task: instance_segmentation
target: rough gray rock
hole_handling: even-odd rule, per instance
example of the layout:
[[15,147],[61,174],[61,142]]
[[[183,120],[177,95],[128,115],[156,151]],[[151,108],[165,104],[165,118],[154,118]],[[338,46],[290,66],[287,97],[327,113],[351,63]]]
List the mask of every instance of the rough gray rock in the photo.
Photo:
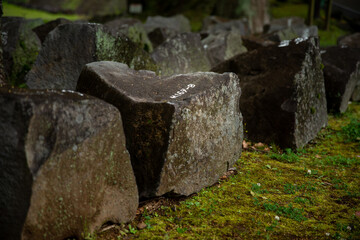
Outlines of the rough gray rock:
[[155,16],[149,16],[146,21],[144,25],[145,28],[147,32],[148,33],[152,31],[157,28],[168,28],[176,31],[180,33],[189,32],[191,31],[191,28],[189,20],[184,16],[180,14],[171,17]]
[[108,221],[117,223],[126,222],[134,218],[138,204],[138,193],[128,151],[126,149],[121,117],[118,110],[111,105],[97,99],[77,93],[39,90],[26,90],[6,88],[0,88],[0,144],[1,148],[0,155],[0,235],[5,239],[60,239],[75,238],[80,239],[83,232],[92,232]]
[[[223,32],[239,31],[242,36],[246,36],[250,34],[250,29],[249,31],[248,23],[244,20],[230,20],[218,21],[216,22],[215,20],[212,22],[215,24],[212,24],[211,20],[208,24],[203,26],[202,31],[204,33],[213,34],[217,34]],[[214,19],[214,18],[215,17],[212,18],[210,19]]]
[[301,28],[306,26],[305,21],[303,18],[299,17],[284,17],[286,18],[282,18],[274,19],[272,20],[269,25],[265,26],[265,32],[271,33],[272,32],[276,32],[284,29],[291,28]]
[[140,47],[149,52],[153,52],[153,48],[152,44],[149,39],[144,27],[140,20],[132,18],[119,18],[108,22],[104,24],[105,28],[106,28],[110,31],[112,35],[116,36],[119,33],[123,34],[130,38],[133,42],[140,44]]
[[27,20],[23,18],[15,17],[1,17],[2,31],[2,35],[3,57],[6,81],[12,85],[18,86],[24,83],[24,78],[27,73],[35,61],[36,58],[41,47],[41,43],[38,37],[32,30],[33,27],[44,23],[40,20]]
[[192,74],[175,75],[170,77],[159,77],[149,71],[135,71],[122,64],[114,62],[97,62],[87,64],[80,76],[77,87],[79,91],[89,93],[115,105],[120,111],[122,115],[128,148],[138,185],[140,197],[151,197],[171,193],[183,195],[188,195],[216,182],[221,175],[231,167],[240,156],[243,136],[242,125],[242,118],[239,107],[240,90],[239,81],[235,74],[196,73]]
[[344,47],[359,48],[360,48],[360,32],[355,33],[350,35],[340,37],[337,41],[338,46]]
[[259,48],[250,52],[236,56],[220,64],[211,70],[215,72],[235,72],[241,80],[242,96],[240,100],[240,108],[244,118],[244,124],[247,136],[250,140],[277,144],[281,147],[301,148],[316,136],[318,132],[327,122],[326,98],[323,75],[321,69],[321,61],[317,39],[311,38],[305,41],[300,39],[290,42],[288,46],[274,46]]
[[161,44],[167,40],[172,38],[176,36],[179,32],[176,31],[176,30],[168,28],[157,28],[147,34],[154,48],[158,47]]
[[210,34],[205,38],[201,41],[209,59],[212,67],[216,65],[225,60],[227,60],[236,55],[246,52],[248,50],[242,44],[242,37],[240,31],[235,30],[228,32],[224,31],[216,34]]
[[58,18],[58,19],[51,21],[48,22],[39,26],[36,27],[32,30],[37,34],[42,44],[45,40],[45,39],[49,32],[50,32],[54,29],[59,25],[67,23],[71,23],[71,21],[63,18]]
[[270,19],[269,12],[269,0],[244,0],[240,1],[232,0],[225,0],[221,1],[216,1],[215,10],[212,12],[216,15],[228,18],[233,18],[231,19],[243,17],[248,19],[249,23],[249,28],[252,33],[261,33],[264,25],[269,23]]
[[[324,67],[323,71],[324,73],[325,85],[327,100],[327,106],[329,112],[345,112],[348,106],[348,102],[350,99],[353,93],[357,83],[360,82],[360,48],[344,48],[334,46],[336,47],[330,47],[325,49],[321,57],[323,61]],[[354,98],[356,101],[356,92]]]
[[32,69],[26,76],[26,82],[30,89],[63,89],[74,90],[82,68],[85,64],[100,60],[107,60],[116,61],[128,64],[131,68],[140,69],[156,70],[156,66],[147,53],[137,45],[124,35],[113,36],[105,30],[103,26],[98,24],[78,23],[62,24],[49,33],[45,41],[37,59]]
[[262,36],[255,36],[251,35],[253,36],[247,36],[242,38],[243,41],[243,45],[247,48],[248,51],[254,50],[258,48],[265,47],[277,44],[276,42],[269,40],[268,40]]
[[266,31],[268,33],[267,38],[270,40],[280,42],[286,40],[292,40],[297,38],[301,38],[318,37],[318,28],[315,26],[307,26],[303,18],[295,17],[285,18],[276,19],[272,20]]
[[151,55],[152,58],[156,63],[159,66],[161,75],[165,76],[169,76],[175,74],[188,73],[201,71],[205,72],[210,70],[211,66],[210,62],[202,45],[200,39],[200,35],[195,33],[182,33],[166,41],[155,49]]

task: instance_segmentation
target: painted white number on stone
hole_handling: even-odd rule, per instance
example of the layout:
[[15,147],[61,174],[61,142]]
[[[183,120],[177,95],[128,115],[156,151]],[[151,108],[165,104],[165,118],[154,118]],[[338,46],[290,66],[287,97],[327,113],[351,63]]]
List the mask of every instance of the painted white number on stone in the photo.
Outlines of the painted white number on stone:
[[188,84],[186,88],[183,88],[181,89],[171,96],[169,97],[173,99],[178,97],[186,93],[187,93],[187,92],[190,88],[194,88],[196,86],[193,84]]

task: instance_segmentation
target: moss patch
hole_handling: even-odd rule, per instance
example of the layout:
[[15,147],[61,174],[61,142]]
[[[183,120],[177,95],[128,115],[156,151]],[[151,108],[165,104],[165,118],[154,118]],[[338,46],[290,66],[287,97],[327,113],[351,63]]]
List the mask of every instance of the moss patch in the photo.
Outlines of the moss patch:
[[99,29],[96,33],[96,53],[98,61],[115,61],[127,64],[131,68],[137,70],[146,70],[157,71],[157,67],[148,54],[141,47],[134,43],[124,36],[114,37],[107,33]]
[[[360,234],[360,187],[359,180],[360,166],[359,141],[349,141],[347,126],[354,127],[350,119],[360,119],[360,104],[354,103],[349,106],[348,112],[340,116],[329,116],[329,125],[320,132],[317,138],[310,143],[303,149],[296,152],[289,150],[284,151],[275,146],[268,146],[261,144],[250,144],[236,164],[232,175],[225,176],[214,186],[204,189],[197,194],[174,203],[173,199],[161,198],[150,204],[146,203],[138,209],[138,218],[129,224],[115,227],[108,231],[97,234],[97,239],[120,239],[124,238],[149,239],[289,239],[356,239]],[[139,230],[134,226],[141,226],[145,229]]]
[[85,16],[72,14],[54,14],[43,11],[26,8],[4,2],[3,5],[4,16],[12,16],[23,17],[29,19],[36,18],[40,18],[44,20],[44,22],[46,22],[54,20],[58,18],[65,18],[74,21],[74,20],[85,19]]

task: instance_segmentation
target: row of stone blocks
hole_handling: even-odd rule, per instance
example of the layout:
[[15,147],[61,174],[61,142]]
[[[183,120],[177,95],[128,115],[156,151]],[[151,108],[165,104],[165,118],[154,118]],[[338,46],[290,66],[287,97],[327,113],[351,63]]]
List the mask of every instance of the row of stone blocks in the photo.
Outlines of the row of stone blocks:
[[[239,80],[235,74],[197,73],[158,78],[154,72],[132,70],[124,64],[115,62],[96,62],[85,65],[79,79],[77,90],[89,95],[71,91],[45,90],[24,90],[6,87],[0,88],[0,123],[2,151],[0,153],[0,190],[1,198],[0,235],[13,239],[64,239],[70,237],[80,238],[85,228],[92,232],[106,222],[127,222],[134,217],[140,198],[159,196],[168,193],[188,195],[215,183],[224,172],[240,157],[243,137],[242,117],[239,106],[240,92]],[[90,96],[91,94],[103,99],[111,104]]]
[[15,239],[63,239],[69,237],[80,237],[85,228],[92,232],[106,222],[125,222],[133,218],[140,198],[160,196],[167,193],[188,195],[214,183],[240,156],[243,137],[243,114],[248,137],[257,141],[274,142],[283,147],[301,148],[314,137],[327,121],[326,101],[319,49],[315,38],[292,41],[285,47],[275,46],[256,50],[221,63],[209,72],[185,74],[161,77],[150,71],[129,69],[125,64],[105,61],[86,64],[77,81],[76,92],[65,90],[25,90],[3,87],[0,91],[0,131],[0,142],[5,150],[0,153],[0,191],[1,197],[0,235]]

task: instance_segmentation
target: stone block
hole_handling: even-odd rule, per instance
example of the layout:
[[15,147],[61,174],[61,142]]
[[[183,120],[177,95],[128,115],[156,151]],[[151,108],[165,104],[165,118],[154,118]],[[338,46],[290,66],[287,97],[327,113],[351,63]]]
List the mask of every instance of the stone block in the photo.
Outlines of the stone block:
[[204,48],[201,43],[200,35],[195,33],[183,33],[177,35],[173,38],[169,39],[160,45],[151,53],[151,57],[160,68],[160,74],[164,76],[169,76],[175,74],[188,73],[202,71],[202,72],[209,71],[211,67],[211,65]]
[[[321,56],[323,61],[324,69],[323,68],[325,82],[325,86],[327,99],[327,106],[329,112],[345,112],[348,106],[348,103],[354,91],[356,86],[360,81],[360,48],[345,48],[333,46],[335,47],[326,48]],[[354,98],[356,101],[356,92]]]
[[86,65],[81,74],[78,83],[77,90],[98,97],[114,105],[120,110],[123,120],[127,144],[138,185],[140,198],[147,198],[171,193],[179,195],[189,195],[215,183],[221,175],[229,169],[240,157],[243,137],[242,118],[239,107],[240,90],[239,81],[235,74],[197,73],[176,75],[168,77],[157,77],[154,72],[146,71],[135,71],[122,64],[114,62],[94,62]]
[[240,108],[244,118],[244,126],[248,139],[258,142],[274,143],[284,148],[301,148],[316,136],[320,129],[327,124],[327,113],[324,80],[321,68],[321,61],[317,39],[311,38],[306,40],[300,39],[289,41],[287,45],[272,46],[260,48],[234,57],[220,64],[211,70],[215,72],[235,72],[241,81],[242,95],[240,102]]
[[0,91],[0,150],[0,234],[3,239],[83,239],[82,232],[86,235],[98,229],[104,224],[108,222],[120,223],[129,221],[134,218],[138,204],[138,194],[135,179],[125,141],[121,117],[118,110],[113,106],[95,98],[81,94],[65,91],[25,90],[2,87]]
[[34,89],[61,89],[73,90],[76,88],[76,84],[82,68],[85,64],[100,60],[110,60],[124,63],[135,69],[140,69],[157,70],[156,66],[148,54],[140,47],[124,35],[120,35],[114,36],[105,30],[103,26],[99,24],[79,23],[69,23],[60,25],[49,33],[47,37],[32,69],[25,77],[26,82],[29,88]]

